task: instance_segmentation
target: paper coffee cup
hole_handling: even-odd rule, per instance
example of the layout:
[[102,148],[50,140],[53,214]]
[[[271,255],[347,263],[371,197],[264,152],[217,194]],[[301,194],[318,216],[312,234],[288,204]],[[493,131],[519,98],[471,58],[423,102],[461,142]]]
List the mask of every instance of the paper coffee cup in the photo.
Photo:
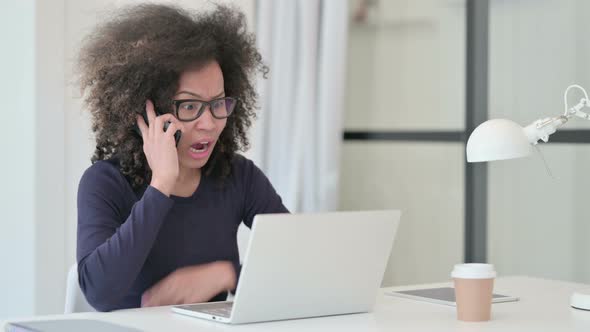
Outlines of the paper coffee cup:
[[451,274],[454,281],[457,310],[457,318],[462,321],[488,321],[491,317],[491,308],[493,289],[493,284],[496,273],[492,264],[467,263],[469,264],[456,264]]

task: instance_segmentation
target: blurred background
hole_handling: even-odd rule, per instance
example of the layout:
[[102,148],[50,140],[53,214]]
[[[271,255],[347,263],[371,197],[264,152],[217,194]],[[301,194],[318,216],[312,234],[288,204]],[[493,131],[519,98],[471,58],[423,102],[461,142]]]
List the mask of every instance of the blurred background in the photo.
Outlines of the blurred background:
[[[520,275],[590,283],[590,212],[584,208],[590,182],[584,172],[590,164],[590,122],[572,120],[566,126],[569,136],[556,134],[531,158],[483,164],[465,164],[465,142],[473,127],[488,118],[508,118],[524,126],[539,118],[562,114],[564,89],[575,82],[590,89],[590,48],[585,39],[589,31],[583,16],[590,7],[586,0],[300,0],[296,1],[238,0],[225,2],[241,9],[271,71],[269,80],[258,80],[261,104],[260,119],[252,129],[252,149],[245,154],[263,169],[293,212],[401,208],[402,219],[383,282],[384,286],[447,281],[453,265],[467,260],[494,263],[500,276]],[[0,144],[0,318],[63,312],[67,271],[75,261],[76,233],[76,195],[79,178],[89,165],[94,148],[89,115],[84,109],[81,93],[76,85],[73,66],[82,39],[114,9],[143,1],[125,0],[0,0],[0,91],[3,120]],[[191,10],[205,10],[213,4],[208,1],[163,1]],[[247,229],[239,234],[241,246],[248,240]]]

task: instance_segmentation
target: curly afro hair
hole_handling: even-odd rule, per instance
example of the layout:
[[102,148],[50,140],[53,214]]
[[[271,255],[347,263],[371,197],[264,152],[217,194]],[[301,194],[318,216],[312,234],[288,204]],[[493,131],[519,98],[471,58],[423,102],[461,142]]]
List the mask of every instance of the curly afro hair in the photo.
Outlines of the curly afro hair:
[[131,130],[136,122],[136,115],[144,111],[146,99],[151,99],[159,110],[164,113],[172,112],[171,101],[177,89],[180,75],[186,69],[206,64],[210,61],[218,61],[223,73],[226,95],[236,97],[239,101],[220,136],[209,161],[203,168],[204,174],[223,179],[231,173],[231,162],[236,151],[248,149],[247,131],[255,114],[257,94],[252,80],[254,75],[259,72],[266,76],[267,70],[256,47],[254,35],[247,32],[245,15],[237,10],[220,4],[209,12],[191,13],[173,6],[148,4],[128,7],[103,24],[87,37],[78,57],[79,86],[85,94],[85,103],[92,116],[92,127],[96,141],[96,148],[91,162],[117,158],[120,170],[135,190],[150,182],[151,172],[143,152],[141,138]]

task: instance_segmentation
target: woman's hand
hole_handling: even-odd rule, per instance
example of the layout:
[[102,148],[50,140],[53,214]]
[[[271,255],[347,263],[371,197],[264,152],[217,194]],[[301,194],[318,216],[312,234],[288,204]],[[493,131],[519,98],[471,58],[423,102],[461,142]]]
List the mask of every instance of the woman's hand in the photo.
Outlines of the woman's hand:
[[236,274],[232,263],[227,261],[219,261],[211,263],[186,267],[178,269],[164,278],[142,294],[141,305],[143,307],[206,302],[221,292],[234,289],[236,285]]
[[[137,115],[137,124],[142,134],[143,142],[143,150],[150,168],[152,172],[151,185],[166,195],[170,196],[179,174],[179,167],[177,151],[174,137],[174,133],[182,128],[177,119],[171,114],[164,114],[160,116],[156,116],[153,103],[149,100],[146,103],[146,109],[149,125],[149,127],[141,116]],[[163,130],[165,122],[171,122],[167,130]]]

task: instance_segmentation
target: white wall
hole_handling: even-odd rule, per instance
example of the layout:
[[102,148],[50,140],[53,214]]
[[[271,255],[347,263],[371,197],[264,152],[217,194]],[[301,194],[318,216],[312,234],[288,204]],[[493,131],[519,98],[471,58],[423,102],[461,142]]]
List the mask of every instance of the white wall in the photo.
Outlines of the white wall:
[[[80,93],[74,81],[72,68],[81,40],[104,15],[105,11],[123,5],[143,2],[131,0],[99,0],[85,1],[63,0],[41,1],[26,1],[0,2],[0,40],[11,47],[0,52],[0,91],[7,120],[0,134],[0,142],[3,154],[1,166],[0,209],[3,219],[0,225],[0,262],[3,267],[0,276],[0,318],[62,312],[67,269],[75,260],[76,238],[76,197],[78,181],[84,170],[89,166],[94,144],[90,128],[90,116],[83,108]],[[245,11],[250,29],[254,32],[254,0],[228,1]],[[195,1],[162,1],[197,10],[206,8],[210,2],[205,0]]]
[[344,145],[342,162],[341,207],[345,210],[390,209],[402,209],[402,216],[383,281],[383,285],[402,285],[444,281],[449,279],[449,275],[453,265],[463,260],[463,231],[464,215],[463,192],[464,163],[463,161],[464,147],[462,143],[438,144],[415,142],[349,142]]
[[3,179],[0,197],[2,214],[4,218],[0,235],[0,255],[4,269],[0,276],[0,287],[2,295],[0,302],[0,316],[49,312],[61,305],[63,297],[64,248],[63,187],[63,77],[63,49],[61,45],[63,26],[63,7],[61,1],[55,1],[49,6],[47,2],[26,1],[0,5],[0,29],[3,43],[11,46],[2,52],[0,88],[7,118],[6,127],[0,134],[2,143],[3,161],[0,173]]
[[64,122],[64,46],[63,42],[64,20],[64,0],[59,0],[36,2],[37,9],[35,15],[35,39],[36,43],[35,58],[35,101],[36,105],[35,122],[35,203],[34,207],[35,219],[35,313],[53,313],[63,310],[63,295],[65,290],[64,277],[67,269],[64,254],[65,225],[64,214],[64,173],[65,169]]
[[[392,0],[376,2],[378,15],[364,23],[351,22],[349,32],[347,95],[347,108],[344,126],[350,130],[460,130],[464,129],[465,25],[465,10],[464,0]],[[356,1],[352,1],[351,13],[354,13]]]
[[[378,7],[367,22],[350,24],[349,32],[345,126],[347,130],[389,131],[418,130],[434,131],[443,130],[463,130],[465,110],[465,0],[391,0],[374,2]],[[341,189],[340,208],[344,210],[396,208],[402,210],[401,222],[383,281],[383,285],[423,283],[448,280],[453,264],[463,261],[464,187],[464,150],[463,143],[346,141],[344,145],[341,167]],[[360,1],[352,1],[351,14],[355,11],[354,4]]]
[[35,15],[35,0],[24,0],[10,3],[0,2],[0,36],[3,46],[0,56],[0,98],[2,102],[3,128],[0,132],[0,146],[2,154],[0,165],[1,186],[0,193],[0,212],[2,216],[0,236],[0,263],[2,267],[0,278],[0,317],[6,317],[19,314],[31,314],[34,310],[34,281],[35,273],[34,252],[35,214],[33,208],[35,200],[35,165],[36,161],[35,122]]
[[[553,174],[553,178],[547,173],[541,157],[537,152],[532,158],[489,163],[488,229],[489,260],[495,264],[500,274],[520,274],[590,283],[589,245],[588,236],[590,213],[587,208],[589,181],[585,174],[588,168],[589,144],[539,144],[540,148]],[[563,111],[563,92],[569,84],[578,83],[590,90],[588,29],[586,17],[590,4],[587,0],[552,0],[518,1],[492,0],[490,4],[490,85],[489,108],[490,118],[509,118],[525,126],[539,118],[562,115]],[[590,129],[590,121],[572,119],[563,129]],[[577,102],[581,96],[578,91],[572,91],[570,101]]]

